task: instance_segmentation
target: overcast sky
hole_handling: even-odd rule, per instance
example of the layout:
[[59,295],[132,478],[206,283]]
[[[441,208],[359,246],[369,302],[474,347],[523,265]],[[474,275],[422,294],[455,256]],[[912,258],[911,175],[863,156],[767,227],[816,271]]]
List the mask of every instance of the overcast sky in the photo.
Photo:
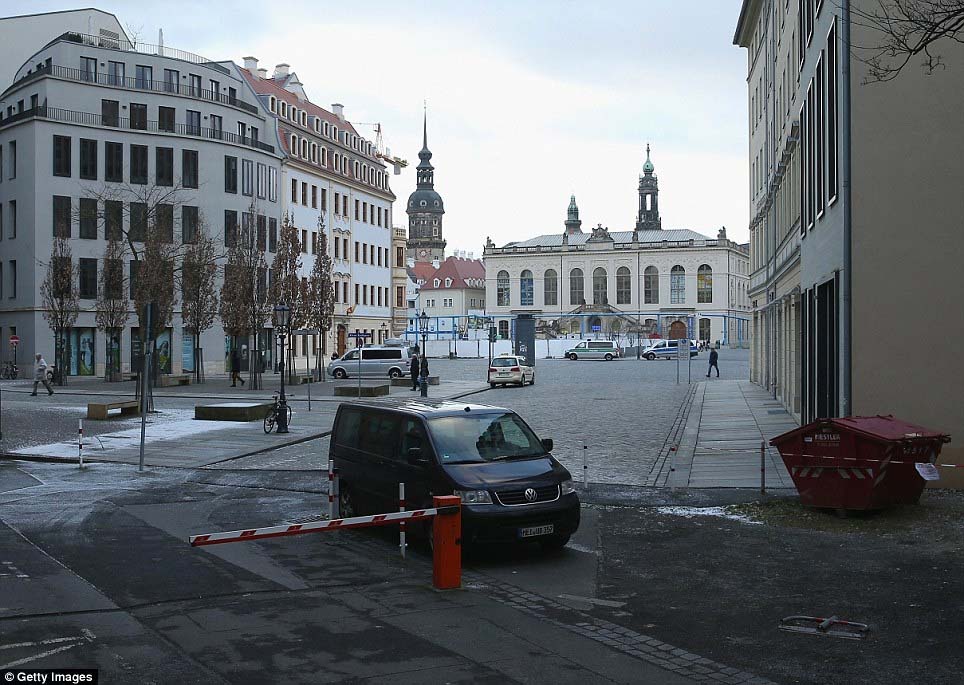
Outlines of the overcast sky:
[[[115,13],[123,24],[141,30],[141,41],[156,42],[158,28],[163,28],[165,44],[219,60],[254,55],[265,68],[286,61],[299,76],[311,100],[324,107],[339,101],[359,133],[374,140],[374,129],[358,122],[380,122],[392,153],[408,160],[411,166],[393,179],[396,225],[404,225],[405,201],[414,188],[423,100],[428,102],[429,142],[436,171],[436,188],[445,200],[444,236],[450,253],[457,248],[480,253],[487,235],[497,243],[562,231],[570,193],[576,195],[585,231],[599,223],[615,231],[631,229],[635,220],[638,178],[649,140],[660,185],[660,208],[664,228],[688,228],[714,237],[723,224],[732,240],[748,240],[745,52],[731,44],[741,0],[649,0],[558,2],[537,0],[408,2],[404,0],[247,2],[101,1],[92,5]],[[7,15],[86,6],[36,0],[3,4]]]

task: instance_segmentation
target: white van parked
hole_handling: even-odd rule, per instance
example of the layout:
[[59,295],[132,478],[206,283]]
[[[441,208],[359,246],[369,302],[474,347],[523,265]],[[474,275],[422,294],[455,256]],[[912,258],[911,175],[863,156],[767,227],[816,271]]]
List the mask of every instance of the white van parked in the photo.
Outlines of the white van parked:
[[403,376],[409,373],[413,347],[404,347],[380,345],[353,349],[340,358],[330,362],[327,367],[328,374],[338,379],[342,379],[354,376],[371,377],[386,377],[395,378]]
[[670,340],[662,339],[656,341],[644,350],[641,355],[644,359],[651,360],[658,358],[664,358],[673,359],[678,357],[678,344],[690,344],[690,357],[694,357],[698,355],[698,349],[694,341],[685,339],[677,340]]
[[565,357],[573,361],[581,359],[602,359],[610,361],[621,356],[619,348],[614,341],[584,341],[565,351]]

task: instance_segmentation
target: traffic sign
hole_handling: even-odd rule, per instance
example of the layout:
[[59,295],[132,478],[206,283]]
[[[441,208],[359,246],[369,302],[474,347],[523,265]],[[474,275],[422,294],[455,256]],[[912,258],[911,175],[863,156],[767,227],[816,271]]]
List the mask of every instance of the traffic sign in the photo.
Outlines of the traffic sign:
[[15,335],[10,335],[9,342],[12,347],[17,347],[19,344],[20,340],[19,336]]
[[591,328],[593,332],[597,332],[601,331],[601,325],[593,325]]
[[365,332],[356,332],[350,333],[346,336],[350,338],[363,339],[372,338],[373,334]]

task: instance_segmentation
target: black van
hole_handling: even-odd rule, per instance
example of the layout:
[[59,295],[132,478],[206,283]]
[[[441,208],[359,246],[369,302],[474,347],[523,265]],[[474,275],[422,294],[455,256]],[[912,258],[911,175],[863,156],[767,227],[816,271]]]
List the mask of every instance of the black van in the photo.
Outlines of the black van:
[[420,399],[343,404],[338,409],[330,442],[330,455],[339,471],[341,515],[345,517],[398,510],[398,483],[405,482],[407,509],[432,507],[432,495],[459,495],[462,501],[463,544],[534,540],[549,548],[563,547],[580,524],[580,503],[569,472],[551,456],[552,440],[541,440],[516,413],[502,408],[440,400]]

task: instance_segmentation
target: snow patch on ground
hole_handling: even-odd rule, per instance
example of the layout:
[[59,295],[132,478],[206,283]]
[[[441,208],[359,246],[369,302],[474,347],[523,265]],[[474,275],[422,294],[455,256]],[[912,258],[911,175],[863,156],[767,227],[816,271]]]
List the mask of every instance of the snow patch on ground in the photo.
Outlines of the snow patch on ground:
[[761,525],[763,524],[744,515],[734,513],[726,507],[696,507],[674,506],[657,507],[657,513],[679,516],[687,518],[693,518],[699,516],[708,516],[738,521],[744,523],[755,525]]

